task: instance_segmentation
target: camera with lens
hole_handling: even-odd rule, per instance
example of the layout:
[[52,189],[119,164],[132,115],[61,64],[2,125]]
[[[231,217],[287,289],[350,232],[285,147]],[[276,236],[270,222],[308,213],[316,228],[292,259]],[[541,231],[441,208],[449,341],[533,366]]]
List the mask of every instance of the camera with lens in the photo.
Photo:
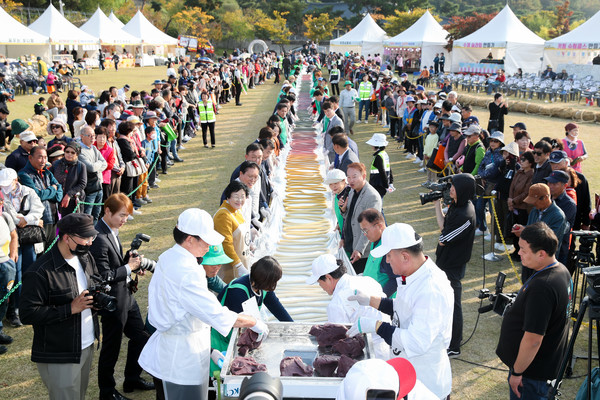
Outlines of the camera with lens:
[[95,309],[104,310],[111,312],[115,311],[117,307],[117,302],[115,297],[108,294],[110,292],[111,288],[108,281],[98,280],[90,284],[88,288],[88,295],[93,297],[93,306]]
[[449,202],[450,197],[451,179],[451,175],[440,179],[437,183],[432,183],[429,185],[430,193],[420,193],[419,195],[422,206],[428,203],[442,198]]
[[593,245],[598,239],[600,236],[600,232],[596,231],[582,230],[578,230],[576,231],[572,231],[571,234],[574,237],[578,237],[580,245],[579,250],[582,251],[586,251],[591,252]]
[[503,316],[507,309],[510,308],[516,299],[518,293],[503,293],[503,289],[506,277],[506,274],[499,272],[496,280],[495,289],[495,293],[492,294],[488,289],[480,289],[478,296],[479,299],[489,299],[491,304],[478,308],[478,313],[485,313],[491,311],[495,311],[498,315]]
[[[130,257],[134,257],[139,256],[138,250],[141,246],[143,242],[150,242],[151,236],[142,233],[138,233],[132,241],[130,251],[129,250]],[[156,261],[146,258],[141,258],[140,269],[154,273],[154,270],[156,265]]]
[[283,399],[283,386],[279,378],[275,377],[271,377],[267,372],[259,372],[248,378],[244,378],[240,386],[239,399],[242,400],[248,399],[265,400],[279,400]]

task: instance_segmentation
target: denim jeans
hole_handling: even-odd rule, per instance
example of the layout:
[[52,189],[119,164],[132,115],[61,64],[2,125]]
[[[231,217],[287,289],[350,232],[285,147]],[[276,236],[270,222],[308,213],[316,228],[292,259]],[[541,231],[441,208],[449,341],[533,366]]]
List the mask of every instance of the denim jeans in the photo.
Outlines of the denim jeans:
[[[13,281],[13,284],[17,284],[20,280],[16,282],[16,265],[13,260],[9,260],[0,264],[0,300],[2,300],[7,293],[11,290],[8,287],[10,282]],[[2,321],[6,313],[8,308],[9,301],[8,299],[0,304],[0,330],[3,328]],[[12,285],[9,286],[12,288]]]
[[[15,284],[21,281],[23,275],[35,261],[37,256],[35,252],[34,245],[30,244],[31,245],[22,245],[19,247],[18,254],[19,257],[14,267],[15,269]],[[10,297],[10,302],[7,313],[10,315],[14,315],[19,306],[20,299],[21,287],[20,287],[12,293]]]
[[[94,219],[94,224],[99,219],[100,213],[103,205],[95,205],[85,204],[83,211],[83,213],[87,214],[92,215]],[[101,189],[99,191],[88,194],[86,194],[85,203],[102,203],[102,198],[103,194]]]
[[[547,381],[536,380],[524,377],[522,379],[522,387],[520,387],[520,398],[515,394],[509,386],[510,400],[547,400],[548,398],[549,386]],[[510,373],[509,376],[510,379]]]
[[370,100],[368,99],[366,100],[360,100],[359,103],[358,120],[361,121],[362,113],[363,107],[365,111],[365,121],[368,121],[369,112],[370,104]]
[[[178,159],[179,157],[177,151],[177,146],[176,141],[172,140],[174,141],[170,141],[169,144],[171,155],[175,158],[173,159]],[[164,147],[162,150],[163,152],[167,150]]]

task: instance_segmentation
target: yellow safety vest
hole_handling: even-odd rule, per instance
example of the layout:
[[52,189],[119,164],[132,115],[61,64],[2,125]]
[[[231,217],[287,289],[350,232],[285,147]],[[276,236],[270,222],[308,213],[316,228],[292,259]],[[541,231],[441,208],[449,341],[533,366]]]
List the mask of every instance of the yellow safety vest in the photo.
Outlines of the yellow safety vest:
[[206,123],[215,122],[216,120],[214,109],[212,101],[207,101],[207,104],[205,108],[203,101],[198,104],[199,115],[201,124],[202,122]]
[[359,98],[362,100],[369,100],[371,96],[372,85],[373,84],[369,81],[366,82],[362,81],[359,86]]
[[[381,156],[382,160],[383,158],[385,173],[386,173],[388,180],[390,175],[391,167],[389,156],[385,151],[381,151],[377,156]],[[374,157],[371,165],[370,172],[371,175],[380,173],[379,172],[379,171],[374,165],[375,157]]]

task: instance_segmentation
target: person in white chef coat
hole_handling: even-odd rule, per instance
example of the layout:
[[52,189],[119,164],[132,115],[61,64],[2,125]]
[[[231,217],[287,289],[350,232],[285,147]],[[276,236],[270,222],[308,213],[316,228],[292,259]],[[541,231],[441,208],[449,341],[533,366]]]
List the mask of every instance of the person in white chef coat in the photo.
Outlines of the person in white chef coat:
[[409,224],[397,223],[386,228],[383,233],[381,245],[370,253],[376,258],[386,255],[398,282],[397,295],[395,299],[389,299],[382,296],[372,296],[360,290],[348,298],[365,306],[370,306],[386,314],[393,316],[391,324],[371,317],[359,317],[348,333],[349,337],[362,333],[376,333],[390,345],[394,357],[402,357],[407,359],[413,364],[419,380],[440,399],[444,399],[451,393],[452,373],[447,351],[451,336],[454,299],[453,291],[445,274],[430,258],[423,253],[423,240]]
[[227,335],[233,327],[247,327],[260,334],[262,339],[269,332],[265,323],[250,316],[235,313],[220,305],[215,296],[209,292],[204,269],[199,263],[199,258],[205,255],[211,245],[219,245],[224,237],[214,230],[212,217],[205,211],[195,208],[190,208],[181,213],[173,233],[176,244],[159,257],[148,291],[149,310],[148,315],[149,322],[156,328],[156,332],[150,337],[139,358],[139,365],[154,377],[161,380],[166,399],[207,399],[210,355],[210,327],[214,328],[223,335]]
[[[353,324],[359,317],[364,316],[379,320],[390,322],[390,318],[381,312],[369,306],[360,305],[357,301],[347,299],[358,290],[370,296],[381,297],[387,297],[383,291],[380,284],[371,277],[349,275],[341,260],[337,259],[332,254],[327,254],[317,257],[312,264],[312,274],[307,280],[308,285],[318,283],[323,290],[332,297],[327,307],[328,322],[339,324]],[[385,360],[389,359],[390,354],[389,347],[382,338],[374,335],[373,343],[376,357]]]

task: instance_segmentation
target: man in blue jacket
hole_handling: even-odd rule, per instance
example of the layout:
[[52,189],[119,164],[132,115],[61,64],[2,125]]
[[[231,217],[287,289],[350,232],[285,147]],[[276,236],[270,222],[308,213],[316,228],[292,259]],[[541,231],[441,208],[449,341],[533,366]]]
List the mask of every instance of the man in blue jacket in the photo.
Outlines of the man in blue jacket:
[[42,217],[46,237],[46,241],[43,247],[48,248],[54,240],[56,235],[56,225],[58,221],[58,215],[57,208],[63,197],[63,191],[61,185],[47,168],[47,156],[46,149],[40,146],[32,147],[26,166],[18,173],[19,181],[24,185],[32,188],[36,193],[42,202],[45,209]]

